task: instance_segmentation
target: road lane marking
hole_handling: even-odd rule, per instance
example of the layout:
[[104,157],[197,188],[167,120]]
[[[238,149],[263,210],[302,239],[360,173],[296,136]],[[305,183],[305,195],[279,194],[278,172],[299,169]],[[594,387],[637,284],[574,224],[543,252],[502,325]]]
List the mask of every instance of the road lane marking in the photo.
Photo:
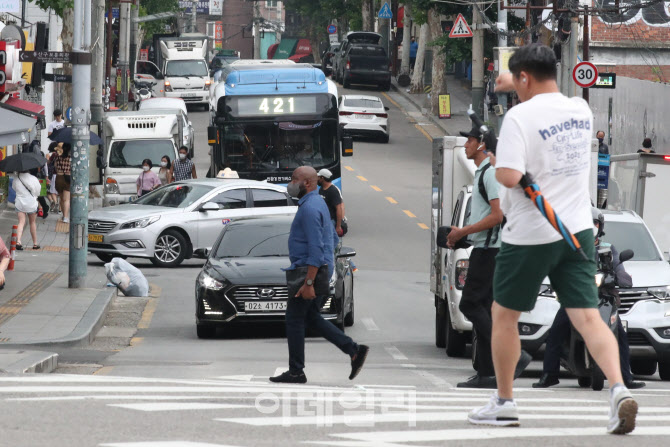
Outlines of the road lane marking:
[[417,225],[421,228],[428,231],[429,227],[423,223],[417,223]]
[[429,381],[434,386],[442,388],[451,386],[447,381],[442,378],[435,375],[427,371],[423,370],[416,370],[415,373],[421,377]]
[[392,204],[398,204],[398,202],[394,199],[391,197],[386,197],[386,200],[390,202]]
[[130,341],[130,345],[131,347],[136,346],[142,343],[143,339],[143,337],[132,337]]
[[249,382],[253,379],[254,375],[232,375],[228,376],[222,376],[216,377],[216,379],[223,380],[231,380],[238,381]]
[[376,191],[379,192],[383,191],[382,190],[382,189],[374,185],[371,185],[371,188]]
[[366,317],[367,318],[362,318],[361,321],[368,331],[378,331],[379,327],[377,326],[372,318]]
[[364,177],[359,175],[360,176],[357,176],[358,179],[364,182],[365,182],[369,181]]
[[428,140],[432,142],[433,139],[428,132],[423,129],[420,124],[415,124],[415,128],[419,130]]
[[148,329],[151,323],[151,321],[156,310],[158,302],[158,298],[150,298],[148,301],[142,314],[141,320],[138,324],[138,329]]
[[416,368],[416,365],[414,364],[401,364],[400,366],[404,368]]
[[404,110],[401,106],[386,93],[382,91],[382,95],[387,99],[395,106],[399,109],[402,110]]
[[403,210],[403,211],[408,217],[412,218],[416,218],[416,214],[415,216],[411,211],[407,210]]
[[228,409],[251,408],[255,407],[251,405],[229,404],[220,404],[200,402],[157,402],[155,403],[141,403],[119,404],[108,404],[106,406],[123,408],[147,412],[170,411],[210,410],[217,409]]
[[393,346],[388,346],[384,348],[386,350],[388,354],[392,356],[394,360],[408,360],[408,359],[397,347]]
[[234,447],[229,445],[215,444],[197,442],[183,441],[149,441],[145,442],[132,442],[110,443],[100,444],[99,447]]
[[344,165],[346,166],[343,167],[349,171],[354,171],[354,169],[352,167]]
[[109,375],[111,371],[112,371],[114,367],[112,366],[105,366],[92,373],[95,375]]

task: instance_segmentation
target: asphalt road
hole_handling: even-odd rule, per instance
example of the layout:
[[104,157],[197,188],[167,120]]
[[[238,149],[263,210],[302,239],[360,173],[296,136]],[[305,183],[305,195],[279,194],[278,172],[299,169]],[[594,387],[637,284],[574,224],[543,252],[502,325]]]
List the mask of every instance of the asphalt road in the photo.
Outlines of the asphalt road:
[[[358,342],[372,347],[365,368],[354,382],[348,381],[349,359],[323,339],[309,338],[306,350],[308,386],[276,386],[266,379],[287,367],[287,350],[282,327],[228,327],[214,340],[197,340],[194,321],[194,282],[203,261],[191,260],[175,270],[157,269],[148,260],[134,262],[158,289],[142,314],[130,348],[69,350],[62,353],[61,362],[94,365],[95,375],[53,375],[29,377],[0,377],[0,398],[4,409],[0,445],[136,446],[275,446],[304,445],[363,446],[512,445],[516,446],[547,445],[657,445],[670,434],[670,385],[650,377],[647,388],[635,393],[642,407],[635,439],[605,436],[607,391],[597,392],[579,389],[575,379],[565,376],[558,387],[538,392],[529,385],[538,378],[542,365],[535,361],[517,384],[523,427],[515,429],[474,428],[464,420],[468,409],[487,403],[490,391],[453,389],[454,385],[472,374],[470,360],[449,358],[434,345],[434,307],[429,285],[431,146],[428,136],[436,131],[396,94],[368,93],[381,96],[390,109],[391,143],[356,141],[355,156],[344,161],[343,192],[351,230],[343,242],[357,250],[355,281],[356,322],[346,332]],[[197,133],[196,166],[203,177],[207,167],[206,112],[190,112]],[[91,257],[90,269],[101,269],[101,264]]]

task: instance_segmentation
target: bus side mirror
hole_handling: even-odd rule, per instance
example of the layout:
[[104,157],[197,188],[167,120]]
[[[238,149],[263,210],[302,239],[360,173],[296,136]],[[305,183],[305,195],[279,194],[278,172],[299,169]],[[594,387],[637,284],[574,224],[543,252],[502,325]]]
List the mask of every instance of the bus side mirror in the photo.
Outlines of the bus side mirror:
[[353,137],[349,136],[345,136],[343,137],[342,138],[342,156],[345,157],[353,156]]
[[208,144],[211,146],[215,145],[219,143],[217,127],[213,126],[209,126],[207,129],[208,139]]

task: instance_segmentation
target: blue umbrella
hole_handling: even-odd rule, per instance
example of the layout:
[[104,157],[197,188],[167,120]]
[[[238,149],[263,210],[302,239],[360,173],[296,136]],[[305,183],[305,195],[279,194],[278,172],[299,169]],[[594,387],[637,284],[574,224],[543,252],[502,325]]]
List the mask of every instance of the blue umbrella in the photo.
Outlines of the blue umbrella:
[[[72,127],[65,127],[54,131],[49,137],[52,141],[62,143],[72,144]],[[98,145],[103,143],[102,139],[94,132],[89,132],[90,137],[89,141],[90,145]]]

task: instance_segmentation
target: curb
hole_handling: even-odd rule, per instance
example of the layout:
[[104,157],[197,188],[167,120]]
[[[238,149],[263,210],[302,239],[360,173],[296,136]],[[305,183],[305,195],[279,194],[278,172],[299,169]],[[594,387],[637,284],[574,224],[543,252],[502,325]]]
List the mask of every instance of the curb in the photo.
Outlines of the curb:
[[[14,374],[43,373],[50,373],[56,369],[58,365],[58,354],[49,352],[39,351],[12,351],[18,354],[27,354],[25,357],[0,369],[0,372]],[[0,350],[0,355],[2,352],[8,350]]]
[[447,129],[443,127],[439,120],[435,118],[435,117],[428,113],[424,113],[423,110],[426,108],[420,105],[419,105],[417,100],[413,96],[412,94],[409,94],[402,90],[402,87],[399,87],[396,83],[392,82],[391,86],[394,91],[402,96],[416,107],[418,111],[421,111],[423,115],[427,118],[436,126],[443,131],[444,131],[446,136],[451,136],[451,133]]
[[112,297],[116,294],[117,288],[105,288],[99,292],[73,331],[67,336],[59,339],[47,340],[42,340],[33,342],[17,344],[2,344],[3,348],[42,347],[52,349],[90,344],[102,326],[112,301]]

